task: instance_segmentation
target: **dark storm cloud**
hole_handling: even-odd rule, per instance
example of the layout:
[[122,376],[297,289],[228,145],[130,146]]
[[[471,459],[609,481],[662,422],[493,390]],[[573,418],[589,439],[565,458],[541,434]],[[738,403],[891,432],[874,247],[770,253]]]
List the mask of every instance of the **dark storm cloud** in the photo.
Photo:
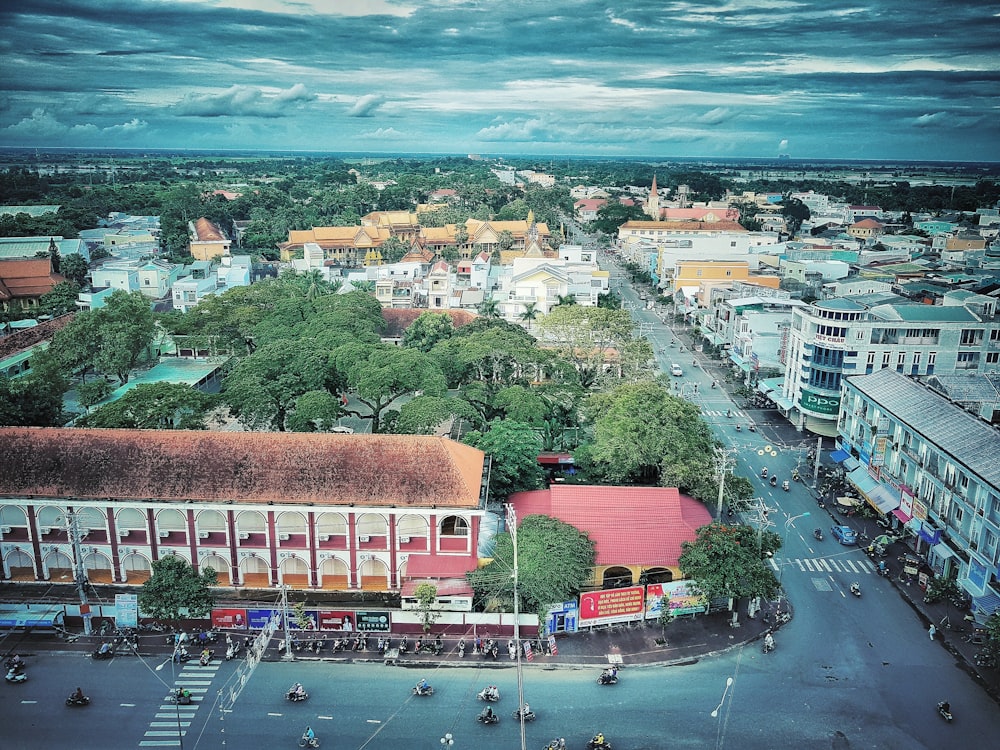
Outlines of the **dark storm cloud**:
[[117,127],[120,145],[227,147],[237,138],[241,147],[329,148],[335,150],[386,150],[473,151],[508,144],[523,151],[579,153],[583,147],[608,152],[689,155],[770,155],[785,138],[798,155],[835,157],[845,149],[901,158],[917,150],[926,157],[926,133],[934,131],[938,158],[980,157],[1000,140],[998,117],[1000,4],[961,0],[943,6],[930,0],[857,2],[802,0],[633,0],[626,5],[594,0],[297,0],[37,0],[3,5],[0,16],[5,32],[0,42],[0,144],[37,145],[69,145],[74,137],[94,138]]

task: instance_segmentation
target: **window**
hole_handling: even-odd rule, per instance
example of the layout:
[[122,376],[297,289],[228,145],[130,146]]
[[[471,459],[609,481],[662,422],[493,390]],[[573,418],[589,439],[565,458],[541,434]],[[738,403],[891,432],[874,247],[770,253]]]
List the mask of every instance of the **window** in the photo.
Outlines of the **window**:
[[867,366],[874,366],[875,362],[876,353],[874,351],[870,351],[867,355]]
[[915,351],[913,355],[912,361],[914,366],[919,365],[921,358],[921,352]]
[[994,352],[990,352],[986,354],[986,364],[995,364],[1000,362],[1000,353]]
[[884,367],[888,367],[890,363],[891,356],[891,352],[883,352],[882,365]]
[[899,352],[897,356],[897,366],[901,367],[905,365],[906,356],[905,352]]
[[927,362],[928,366],[934,366],[936,363],[936,352],[928,352],[928,360]]

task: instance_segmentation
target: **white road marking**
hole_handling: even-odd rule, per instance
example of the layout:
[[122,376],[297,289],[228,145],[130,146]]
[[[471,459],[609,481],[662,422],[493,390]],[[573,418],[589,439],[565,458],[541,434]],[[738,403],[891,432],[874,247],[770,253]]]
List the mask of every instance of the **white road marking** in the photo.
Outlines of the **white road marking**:
[[136,704],[130,703],[120,703],[120,706],[123,707],[135,707]]

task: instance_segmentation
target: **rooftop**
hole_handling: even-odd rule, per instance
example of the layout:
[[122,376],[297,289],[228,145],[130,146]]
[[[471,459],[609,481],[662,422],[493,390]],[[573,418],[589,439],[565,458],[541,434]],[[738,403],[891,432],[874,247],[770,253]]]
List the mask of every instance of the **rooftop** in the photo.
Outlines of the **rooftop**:
[[883,369],[868,375],[851,376],[846,379],[847,386],[867,396],[884,410],[912,429],[995,488],[1000,491],[1000,431],[912,379],[889,369]]
[[479,508],[484,454],[474,448],[439,437],[399,435],[341,435],[337,434],[113,430],[49,428],[0,428],[0,496],[30,496],[65,499],[103,499],[292,504],[348,505],[406,507]]

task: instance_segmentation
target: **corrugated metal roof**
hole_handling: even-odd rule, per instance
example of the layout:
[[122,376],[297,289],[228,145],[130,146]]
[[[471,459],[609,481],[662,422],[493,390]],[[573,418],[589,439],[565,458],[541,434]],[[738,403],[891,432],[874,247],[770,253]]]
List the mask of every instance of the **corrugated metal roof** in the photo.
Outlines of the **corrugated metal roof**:
[[886,320],[910,321],[955,322],[976,322],[980,320],[966,308],[961,306],[944,306],[917,304],[906,304],[902,305],[881,305],[871,310],[871,315],[876,318]]
[[868,375],[854,376],[846,378],[847,386],[869,397],[887,412],[922,435],[929,441],[995,488],[1000,489],[1000,431],[913,380],[890,369],[884,369]]

